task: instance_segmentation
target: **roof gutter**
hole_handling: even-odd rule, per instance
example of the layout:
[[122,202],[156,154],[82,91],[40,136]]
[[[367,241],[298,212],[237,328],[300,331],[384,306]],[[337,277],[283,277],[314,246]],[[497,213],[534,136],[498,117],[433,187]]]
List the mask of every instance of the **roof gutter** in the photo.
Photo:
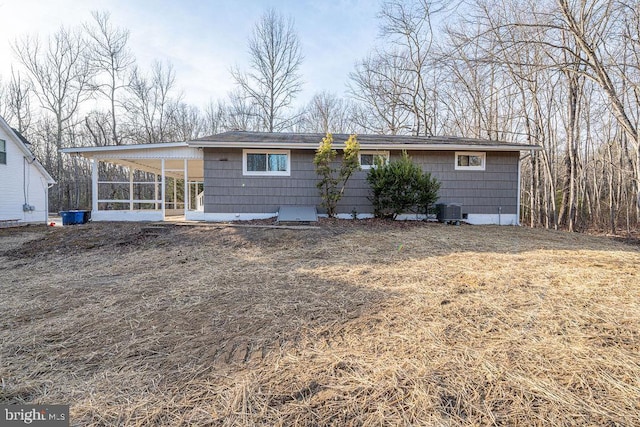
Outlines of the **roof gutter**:
[[[542,148],[538,146],[510,144],[480,145],[482,144],[412,144],[394,143],[376,144],[360,143],[361,150],[412,150],[435,151],[450,151],[454,150],[467,151],[519,151],[538,150]],[[305,143],[260,142],[196,141],[191,141],[187,143],[190,147],[205,148],[237,148],[250,149],[259,148],[316,150],[318,146]],[[337,149],[344,149],[345,143],[334,143],[333,147]]]

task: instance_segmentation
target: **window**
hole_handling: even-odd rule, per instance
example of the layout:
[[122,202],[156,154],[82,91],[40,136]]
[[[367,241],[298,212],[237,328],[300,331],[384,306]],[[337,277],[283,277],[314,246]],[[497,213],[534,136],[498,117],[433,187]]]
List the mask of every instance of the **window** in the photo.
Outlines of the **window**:
[[290,154],[289,150],[243,150],[243,175],[263,175],[286,176],[290,176]]
[[5,164],[5,166],[7,162],[6,147],[6,141],[0,139],[0,164]]
[[359,160],[361,168],[365,170],[370,169],[375,166],[379,164],[387,164],[389,161],[389,151],[360,151],[359,156]]
[[455,170],[485,170],[486,157],[486,153],[482,152],[455,152]]

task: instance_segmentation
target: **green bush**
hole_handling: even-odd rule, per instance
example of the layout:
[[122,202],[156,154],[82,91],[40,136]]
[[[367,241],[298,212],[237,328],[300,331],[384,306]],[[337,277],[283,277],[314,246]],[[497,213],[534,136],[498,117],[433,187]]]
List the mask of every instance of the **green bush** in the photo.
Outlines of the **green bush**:
[[375,216],[385,218],[397,218],[398,215],[409,212],[414,212],[427,214],[430,206],[437,200],[440,183],[429,172],[424,173],[418,165],[414,164],[406,152],[403,152],[402,158],[386,164],[379,164],[370,170],[367,176],[367,180],[371,187],[371,197],[369,198],[373,205]]
[[417,212],[425,215],[425,216],[429,214],[430,207],[438,200],[438,194],[441,184],[439,181],[428,172],[423,172],[418,182],[418,185],[416,189],[416,202]]

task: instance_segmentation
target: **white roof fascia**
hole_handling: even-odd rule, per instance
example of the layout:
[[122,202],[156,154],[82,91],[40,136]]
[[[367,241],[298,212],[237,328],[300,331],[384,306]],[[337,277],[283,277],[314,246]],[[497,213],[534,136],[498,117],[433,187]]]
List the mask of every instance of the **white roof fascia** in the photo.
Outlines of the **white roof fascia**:
[[159,144],[142,144],[125,146],[91,147],[67,148],[59,151],[68,154],[81,156],[88,159],[94,159],[107,161],[117,159],[172,159],[179,160],[183,159],[192,160],[203,160],[203,155],[202,151],[195,147],[189,147],[186,143]]
[[70,154],[89,153],[93,152],[122,151],[146,149],[168,148],[185,147],[190,146],[185,142],[178,142],[174,143],[163,143],[145,144],[141,144],[106,146],[82,147],[73,147],[60,149],[60,152]]

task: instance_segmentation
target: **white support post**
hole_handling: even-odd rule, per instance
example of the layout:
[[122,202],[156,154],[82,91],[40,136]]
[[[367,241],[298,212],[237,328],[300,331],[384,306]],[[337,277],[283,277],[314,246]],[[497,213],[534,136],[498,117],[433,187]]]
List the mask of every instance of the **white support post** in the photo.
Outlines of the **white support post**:
[[173,178],[173,209],[176,210],[177,208],[177,179],[175,178]]
[[186,158],[184,161],[184,190],[183,194],[184,204],[184,210],[185,220],[187,214],[188,208],[188,204],[190,201],[189,193],[188,174],[188,161]]
[[98,159],[91,159],[92,173],[92,215],[98,211],[98,182],[99,178],[98,169]]
[[157,202],[158,198],[158,174],[154,174],[154,200],[156,201],[154,205],[155,206],[155,210],[159,210],[159,206]]
[[133,211],[134,190],[133,179],[133,170],[130,166],[129,169],[129,211]]
[[166,214],[165,198],[166,194],[165,185],[166,184],[165,177],[165,160],[163,157],[161,160],[161,196],[162,216],[164,221]]
[[188,182],[186,186],[187,192],[188,192],[187,194],[188,208],[186,205],[185,208],[186,210],[190,210],[192,209],[191,202],[191,193],[192,187],[191,182]]

